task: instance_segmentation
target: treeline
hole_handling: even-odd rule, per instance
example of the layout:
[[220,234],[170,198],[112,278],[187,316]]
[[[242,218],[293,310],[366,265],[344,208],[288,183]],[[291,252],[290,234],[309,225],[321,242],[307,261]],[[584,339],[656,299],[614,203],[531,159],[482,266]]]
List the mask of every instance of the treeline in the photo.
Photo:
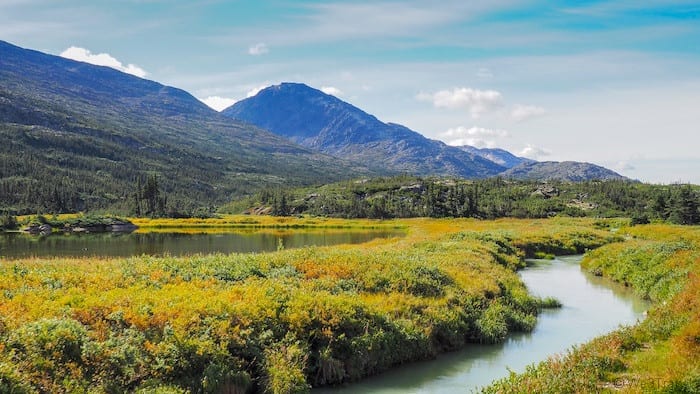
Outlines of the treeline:
[[625,181],[591,181],[578,183],[515,181],[498,178],[470,181],[453,179],[400,176],[396,177],[368,179],[336,183],[316,188],[290,189],[279,188],[262,190],[252,198],[231,203],[224,210],[234,213],[247,212],[266,213],[283,216],[301,214],[348,218],[469,217],[488,219],[507,217],[520,218],[541,218],[554,216],[593,217],[629,217],[637,224],[659,221],[681,224],[700,224],[700,194],[697,187],[688,184],[654,185]]

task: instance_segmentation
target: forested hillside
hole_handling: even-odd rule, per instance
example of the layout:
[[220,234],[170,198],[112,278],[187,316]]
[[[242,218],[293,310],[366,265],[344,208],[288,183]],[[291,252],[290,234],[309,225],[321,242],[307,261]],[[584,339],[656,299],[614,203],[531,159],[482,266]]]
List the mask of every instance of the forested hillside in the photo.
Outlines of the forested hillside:
[[280,188],[263,190],[254,197],[234,202],[224,208],[230,212],[268,213],[275,215],[305,214],[352,218],[458,217],[493,218],[509,217],[522,218],[540,218],[553,216],[630,217],[634,223],[646,223],[654,220],[682,224],[700,224],[700,191],[697,186],[676,184],[672,185],[653,185],[627,181],[549,182],[519,181],[496,178],[470,181],[446,178],[428,178],[401,176],[346,181],[315,188]]
[[266,185],[299,185],[336,180],[367,172],[362,168],[303,148],[273,134],[223,117],[186,92],[107,68],[74,61],[25,49],[0,41],[0,146],[0,209],[8,213],[69,212],[107,208],[126,213],[134,213],[153,196],[143,196],[150,179],[156,179],[159,214],[191,213],[200,210],[207,210],[234,197],[249,194]]

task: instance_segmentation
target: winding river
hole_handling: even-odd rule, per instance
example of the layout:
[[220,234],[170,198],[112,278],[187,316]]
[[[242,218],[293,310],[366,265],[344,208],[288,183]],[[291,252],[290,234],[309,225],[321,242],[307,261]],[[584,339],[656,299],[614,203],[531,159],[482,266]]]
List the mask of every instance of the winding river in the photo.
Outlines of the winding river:
[[317,389],[313,393],[386,393],[467,393],[474,392],[496,379],[507,376],[510,371],[521,372],[531,363],[544,360],[550,355],[563,352],[571,347],[613,330],[620,325],[635,323],[642,315],[648,304],[632,294],[631,290],[605,279],[593,276],[581,270],[579,264],[582,256],[568,256],[550,260],[531,260],[531,265],[519,274],[532,293],[542,297],[553,296],[563,303],[563,308],[544,311],[539,317],[536,329],[532,333],[511,335],[502,345],[470,345],[467,349],[443,355],[434,360],[409,364],[353,384],[342,387]]
[[[605,279],[593,276],[580,269],[581,256],[568,256],[550,260],[531,260],[528,267],[519,273],[532,293],[542,297],[553,296],[563,303],[563,308],[544,311],[539,317],[536,329],[532,333],[511,335],[504,343],[497,345],[469,345],[466,349],[442,355],[434,360],[408,364],[348,386],[316,389],[313,393],[383,393],[468,393],[473,392],[495,380],[507,376],[509,371],[522,372],[526,366],[612,330],[622,324],[631,324],[640,319],[648,304],[633,295],[630,290]],[[30,256],[130,256],[143,254],[160,255],[185,255],[197,253],[265,252],[280,248],[367,242],[375,238],[403,236],[402,231],[392,230],[328,231],[295,231],[260,231],[217,234],[108,234],[32,237],[19,234],[5,234],[0,237],[0,258],[14,258]]]

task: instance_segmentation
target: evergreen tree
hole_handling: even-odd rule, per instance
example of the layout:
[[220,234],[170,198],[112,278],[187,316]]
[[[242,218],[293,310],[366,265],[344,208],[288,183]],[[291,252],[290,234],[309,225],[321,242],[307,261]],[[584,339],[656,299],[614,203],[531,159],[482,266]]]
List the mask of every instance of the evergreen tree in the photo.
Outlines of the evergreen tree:
[[700,213],[698,210],[699,205],[698,196],[690,185],[683,185],[676,190],[671,207],[669,219],[672,223],[688,225],[692,225],[700,223]]

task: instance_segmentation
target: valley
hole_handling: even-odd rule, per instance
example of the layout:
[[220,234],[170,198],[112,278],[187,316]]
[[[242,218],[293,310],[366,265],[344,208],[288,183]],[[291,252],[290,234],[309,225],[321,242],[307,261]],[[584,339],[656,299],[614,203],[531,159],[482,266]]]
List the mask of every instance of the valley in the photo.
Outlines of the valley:
[[[427,137],[400,124],[383,121],[342,99],[340,90],[292,82],[273,83],[217,113],[187,91],[105,67],[0,42],[0,198],[0,393],[303,393],[313,391],[421,390],[423,384],[493,393],[630,392],[691,393],[700,391],[700,280],[700,188],[687,182],[649,185],[593,163],[572,161],[540,161],[501,149],[448,143]],[[546,115],[544,108],[520,105],[509,113],[498,91],[458,89],[418,95],[417,100],[433,100],[437,111],[470,103],[464,114],[474,120],[489,110],[509,118]],[[461,364],[468,370],[521,338],[537,340],[527,353],[536,357],[506,356],[476,383],[468,374],[446,383],[439,377],[420,378],[419,365],[437,366],[436,376]],[[578,308],[601,315],[580,320],[570,319],[543,338],[550,317]],[[616,310],[612,288],[629,293],[646,308],[646,315],[626,304]],[[133,222],[132,233],[95,233]],[[248,56],[261,56],[269,49],[261,44]],[[552,276],[536,282],[541,266]],[[477,352],[477,360],[454,356]],[[26,227],[38,234],[19,234]]]
[[[515,271],[526,266],[525,257],[589,251],[582,266],[594,273],[627,283],[639,296],[654,302],[646,321],[593,341],[562,359],[555,357],[547,363],[565,362],[570,375],[540,381],[529,366],[524,375],[513,375],[485,391],[507,389],[508,385],[552,388],[552,392],[588,390],[627,379],[632,390],[652,378],[664,388],[695,384],[693,336],[697,334],[693,279],[698,265],[697,227],[658,225],[628,227],[618,220],[556,219],[529,220],[417,219],[346,222],[337,218],[329,222],[358,228],[384,226],[406,229],[406,237],[378,239],[363,244],[285,249],[260,254],[212,254],[177,257],[140,256],[120,258],[61,257],[8,259],[0,264],[3,299],[0,308],[3,320],[0,381],[11,392],[106,390],[173,392],[238,390],[242,391],[303,392],[313,387],[352,382],[411,361],[430,359],[441,353],[478,344],[501,343],[513,333],[533,331],[544,308],[558,307],[560,301],[532,296]],[[323,220],[279,218],[266,223],[304,228],[324,226]],[[637,357],[655,358],[655,363],[682,362],[685,368],[653,369],[637,361]],[[632,342],[617,342],[629,334]],[[601,356],[606,362],[590,364]]]

